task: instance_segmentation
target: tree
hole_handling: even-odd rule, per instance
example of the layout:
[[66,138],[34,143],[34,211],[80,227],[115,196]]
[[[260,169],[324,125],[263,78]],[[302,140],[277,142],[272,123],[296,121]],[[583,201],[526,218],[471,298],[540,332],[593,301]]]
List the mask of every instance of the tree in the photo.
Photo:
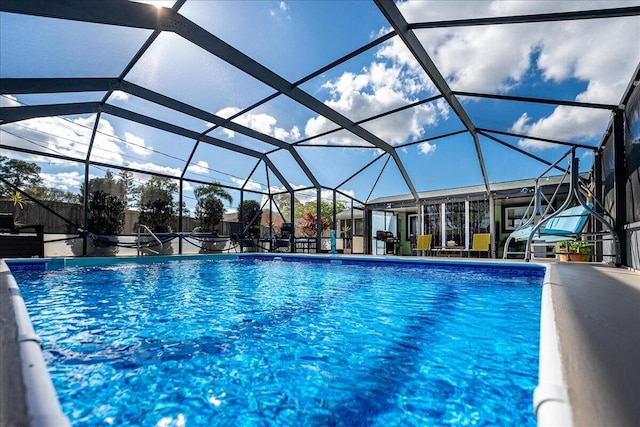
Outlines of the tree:
[[119,180],[124,184],[127,197],[127,206],[134,206],[136,201],[136,193],[135,186],[134,182],[133,173],[129,171],[121,170],[118,174]]
[[[40,176],[41,169],[37,164],[15,159],[9,159],[4,156],[0,156],[0,176],[14,186],[27,191],[41,186],[42,180]],[[0,180],[0,197],[7,198],[12,197],[17,191]]]
[[247,235],[252,235],[256,237],[260,236],[260,226],[262,218],[262,211],[261,206],[259,202],[255,200],[244,200],[239,208],[239,215],[241,211],[243,217],[239,218],[244,227],[249,227],[245,233]]
[[[77,194],[59,189],[42,185],[42,179],[40,176],[41,169],[37,164],[15,159],[8,160],[6,157],[0,156],[0,176],[15,186],[21,189],[33,197],[40,200],[55,201],[77,204],[79,201]],[[26,203],[29,199],[15,194],[20,192],[3,182],[0,182],[0,198],[8,198],[21,197]]]
[[[333,223],[333,214],[334,206],[332,202],[321,200],[320,207],[320,211],[321,217],[323,222],[323,230],[330,229]],[[303,211],[302,215],[296,215],[297,218],[304,217],[308,213],[313,213],[317,218],[317,203],[314,201],[310,201],[303,206]],[[345,210],[346,206],[344,202],[340,202],[336,201],[336,214]],[[325,220],[329,227],[324,226]]]
[[87,218],[89,231],[95,234],[102,235],[116,235],[121,233],[124,227],[124,223],[126,203],[121,197],[115,196],[104,191],[98,190],[99,191],[90,192],[88,196],[88,216]]
[[[294,218],[302,218],[306,212],[317,213],[317,201],[314,199],[304,204],[299,199],[294,198]],[[288,193],[273,195],[273,199],[285,219],[291,218],[291,197]],[[320,211],[321,209],[321,216],[331,222],[333,217],[333,202],[321,200]],[[336,201],[336,207],[335,205],[336,214],[345,210],[347,205],[344,201]]]
[[219,182],[214,182],[204,186],[197,187],[194,191],[194,195],[199,199],[208,196],[214,196],[220,199],[226,200],[230,203],[233,201],[232,197],[228,191],[222,187],[221,187]]
[[[318,236],[317,227],[317,214],[313,212],[306,212],[301,219],[297,221],[298,228],[301,230],[306,237],[314,237]],[[325,217],[321,217],[322,231],[330,230],[331,224]]]
[[139,208],[140,212],[138,224],[143,224],[150,228],[153,232],[172,232],[172,224],[176,215],[177,203],[173,201],[173,193],[177,192],[178,186],[174,181],[168,178],[154,176],[135,190],[139,195]]
[[[126,206],[126,188],[122,182],[115,180],[112,173],[107,172],[104,178],[93,178],[88,182],[87,207],[88,211],[87,220],[87,226],[89,231],[95,234],[102,235],[116,235],[121,233],[124,227],[125,212]],[[83,184],[79,198],[82,204],[84,201],[84,186]]]
[[195,210],[196,220],[199,225],[199,231],[206,232],[217,232],[216,228],[223,218],[224,208],[222,201],[218,198],[212,195],[208,195],[198,199]]
[[200,231],[207,232],[213,232],[222,220],[224,211],[223,202],[219,199],[224,199],[232,203],[232,198],[228,191],[221,187],[217,181],[207,185],[198,187],[194,190],[194,194],[197,198],[197,202],[195,210],[196,218]]
[[[116,180],[112,172],[108,171],[103,178],[98,177],[89,180],[89,185],[88,192],[91,193],[101,191],[112,195],[121,199],[126,202],[127,194],[127,190],[126,186],[123,182]],[[84,190],[84,183],[81,187],[80,201],[83,202]]]
[[33,190],[31,194],[36,198],[40,200],[55,201],[75,204],[79,203],[82,199],[78,194],[54,188],[38,187]]

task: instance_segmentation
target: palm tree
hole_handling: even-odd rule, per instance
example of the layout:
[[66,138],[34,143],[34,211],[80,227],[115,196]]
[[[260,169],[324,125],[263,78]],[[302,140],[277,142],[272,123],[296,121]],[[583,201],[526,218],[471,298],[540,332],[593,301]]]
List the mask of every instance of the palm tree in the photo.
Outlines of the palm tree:
[[205,231],[209,232],[216,231],[216,226],[222,221],[224,209],[221,199],[226,199],[230,204],[232,201],[232,196],[228,193],[226,189],[222,188],[218,182],[214,182],[204,186],[198,187],[193,191],[197,199],[196,211],[196,218],[199,225],[200,231]]
[[209,196],[214,196],[220,199],[227,200],[230,204],[232,201],[232,197],[228,191],[220,186],[220,182],[214,181],[213,183],[203,186],[198,187],[194,190],[194,194],[198,200]]

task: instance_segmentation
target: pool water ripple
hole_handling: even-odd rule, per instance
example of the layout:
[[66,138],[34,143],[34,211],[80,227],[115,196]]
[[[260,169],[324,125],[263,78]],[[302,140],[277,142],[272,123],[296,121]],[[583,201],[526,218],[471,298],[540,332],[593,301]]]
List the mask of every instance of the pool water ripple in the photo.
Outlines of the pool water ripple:
[[541,275],[492,274],[488,271],[413,267],[332,266],[316,263],[244,261],[173,261],[166,264],[133,265],[15,274],[38,333],[43,337],[46,360],[65,411],[76,426],[117,425],[293,425],[384,426],[427,425],[535,425],[530,396],[536,383]]

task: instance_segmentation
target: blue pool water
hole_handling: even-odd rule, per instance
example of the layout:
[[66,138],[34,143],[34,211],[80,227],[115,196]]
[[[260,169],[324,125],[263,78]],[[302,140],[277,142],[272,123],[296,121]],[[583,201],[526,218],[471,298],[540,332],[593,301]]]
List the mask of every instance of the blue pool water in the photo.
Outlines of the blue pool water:
[[252,257],[232,261],[178,260],[164,263],[73,268],[40,272],[14,272],[35,327],[44,342],[44,353],[64,411],[74,426],[332,426],[536,425],[530,401],[537,379],[538,342],[542,270],[491,269],[446,266],[358,264],[346,265],[312,262],[273,262]]

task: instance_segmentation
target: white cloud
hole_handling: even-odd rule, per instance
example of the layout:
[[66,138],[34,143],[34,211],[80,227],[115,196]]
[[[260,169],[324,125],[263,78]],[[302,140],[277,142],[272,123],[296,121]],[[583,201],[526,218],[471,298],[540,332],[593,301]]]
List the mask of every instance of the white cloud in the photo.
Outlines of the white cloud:
[[432,153],[436,150],[437,146],[436,144],[431,144],[428,142],[423,142],[418,145],[419,152],[427,155]]
[[[91,157],[93,160],[106,161],[121,165],[123,161],[121,145],[115,136],[115,130],[109,121],[103,118],[100,120],[92,149]],[[95,119],[95,114],[88,118],[79,118],[76,122],[86,127],[89,133]]]
[[[82,159],[86,156],[96,115],[85,116],[70,121],[59,117],[41,117],[4,125],[3,129],[8,133],[3,135],[3,144],[46,152],[54,153]],[[95,139],[92,152],[92,159],[100,161],[108,161],[117,164],[122,164],[121,149],[113,135],[115,131],[107,119],[101,119]],[[51,162],[60,162],[55,159],[51,159]]]
[[289,6],[286,2],[282,1],[277,3],[279,4],[277,9],[271,9],[269,10],[269,14],[273,18],[278,18],[283,17],[286,19],[291,19],[291,16],[289,12]]
[[290,9],[287,3],[281,0],[278,4],[278,9],[271,9],[269,12],[271,17],[272,17],[276,18],[281,16],[288,20],[291,20]]
[[[240,188],[244,185],[246,190],[261,191],[262,191],[262,185],[259,183],[250,179],[247,182],[247,180],[239,178],[233,177],[231,177],[231,181],[235,184]],[[246,185],[245,186],[245,181],[246,181]]]
[[171,176],[180,177],[182,171],[178,168],[174,168],[166,166],[159,165],[150,162],[144,163],[135,162],[131,162],[126,165],[131,168],[146,171],[159,173]]
[[14,107],[22,105],[17,101],[17,98],[11,95],[0,95],[0,107]]
[[117,101],[126,101],[129,99],[129,95],[125,92],[116,90],[111,93],[110,100]]
[[[59,154],[75,158],[82,159],[86,157],[95,121],[96,114],[70,119],[52,116],[36,118],[7,124],[2,127],[2,145],[31,149],[44,152]],[[111,163],[117,165],[124,165],[124,153],[122,141],[116,136],[116,132],[110,121],[102,117],[99,122],[92,148],[91,159],[95,161]],[[153,147],[146,147],[144,139],[129,132],[124,132],[123,138],[134,153],[138,155],[149,155]],[[20,105],[15,97],[8,95],[0,97],[1,106],[13,106]],[[47,162],[65,165],[66,161],[48,157]],[[161,171],[161,167],[156,165],[154,170]],[[173,171],[173,167],[167,169]]]
[[192,182],[187,181],[183,181],[183,191],[186,192],[193,192],[194,188],[191,183]]
[[[270,115],[263,113],[248,113],[235,118],[233,122],[252,129],[261,133],[286,141],[294,141],[300,139],[300,129],[296,126],[288,130],[284,128],[277,126],[277,119]],[[238,113],[240,109],[233,107],[226,107],[215,114],[224,118],[230,117]],[[223,129],[224,133],[230,138],[235,137],[235,132],[228,129]]]
[[[515,133],[568,142],[572,140],[585,141],[601,135],[610,116],[610,112],[592,109],[561,106],[555,108],[554,112],[550,115],[533,122],[531,118],[525,113],[513,124],[511,130]],[[540,150],[557,147],[557,144],[528,139],[524,139],[517,142],[520,147]]]
[[[531,72],[539,72],[548,83],[581,82],[586,83],[586,89],[575,97],[576,101],[617,104],[640,58],[637,44],[629,41],[640,39],[640,26],[637,18],[582,20],[535,24],[522,24],[423,30],[415,32],[453,89],[491,93],[507,93],[522,84]],[[465,9],[453,2],[426,2],[410,2],[398,4],[409,22],[416,22],[471,17],[518,15],[590,8],[629,6],[629,1],[592,1],[586,7],[584,3],[570,2],[478,1],[465,3]],[[608,121],[608,113],[596,110],[558,107],[550,115],[534,120],[527,116],[526,130],[518,121],[512,127],[524,129],[532,135],[564,140],[587,140],[601,135]],[[549,144],[532,141],[520,141],[523,147],[546,148]],[[566,99],[560,92],[559,98]]]
[[136,154],[145,156],[150,154],[154,147],[146,147],[144,139],[133,134],[129,132],[124,132],[124,139],[128,144],[132,151]]
[[187,167],[187,171],[191,172],[195,174],[199,174],[204,175],[208,174],[209,170],[209,166],[208,162],[201,160],[196,163],[197,164],[192,164]]
[[582,160],[586,160],[593,161],[594,156],[594,152],[589,150],[585,150],[580,157]]
[[84,180],[84,176],[78,172],[74,171],[72,172],[50,173],[40,173],[40,177],[42,178],[44,186],[48,188],[54,188],[66,191],[75,191],[79,189]]
[[[329,91],[331,98],[324,103],[354,121],[399,108],[417,100],[416,95],[425,88],[422,72],[407,66],[396,53],[404,51],[399,48],[395,50],[388,47],[381,48],[377,55],[382,60],[373,62],[367,67],[363,68],[359,74],[345,73],[336,79],[325,83],[323,87]],[[393,145],[421,137],[424,133],[424,128],[436,124],[440,115],[448,110],[444,104],[426,104],[399,112],[376,120],[364,123],[362,127],[378,136],[386,142]],[[310,137],[336,128],[336,125],[323,117],[318,116],[308,120],[305,129],[305,135]],[[349,133],[336,133],[312,140],[316,144],[327,144],[331,142],[343,144],[362,145],[361,139]]]
[[[225,119],[226,119],[234,115],[240,111],[242,111],[238,108],[234,107],[227,107],[222,109],[215,113],[215,115],[216,115]],[[214,124],[210,123],[207,124],[212,127],[214,126]]]

